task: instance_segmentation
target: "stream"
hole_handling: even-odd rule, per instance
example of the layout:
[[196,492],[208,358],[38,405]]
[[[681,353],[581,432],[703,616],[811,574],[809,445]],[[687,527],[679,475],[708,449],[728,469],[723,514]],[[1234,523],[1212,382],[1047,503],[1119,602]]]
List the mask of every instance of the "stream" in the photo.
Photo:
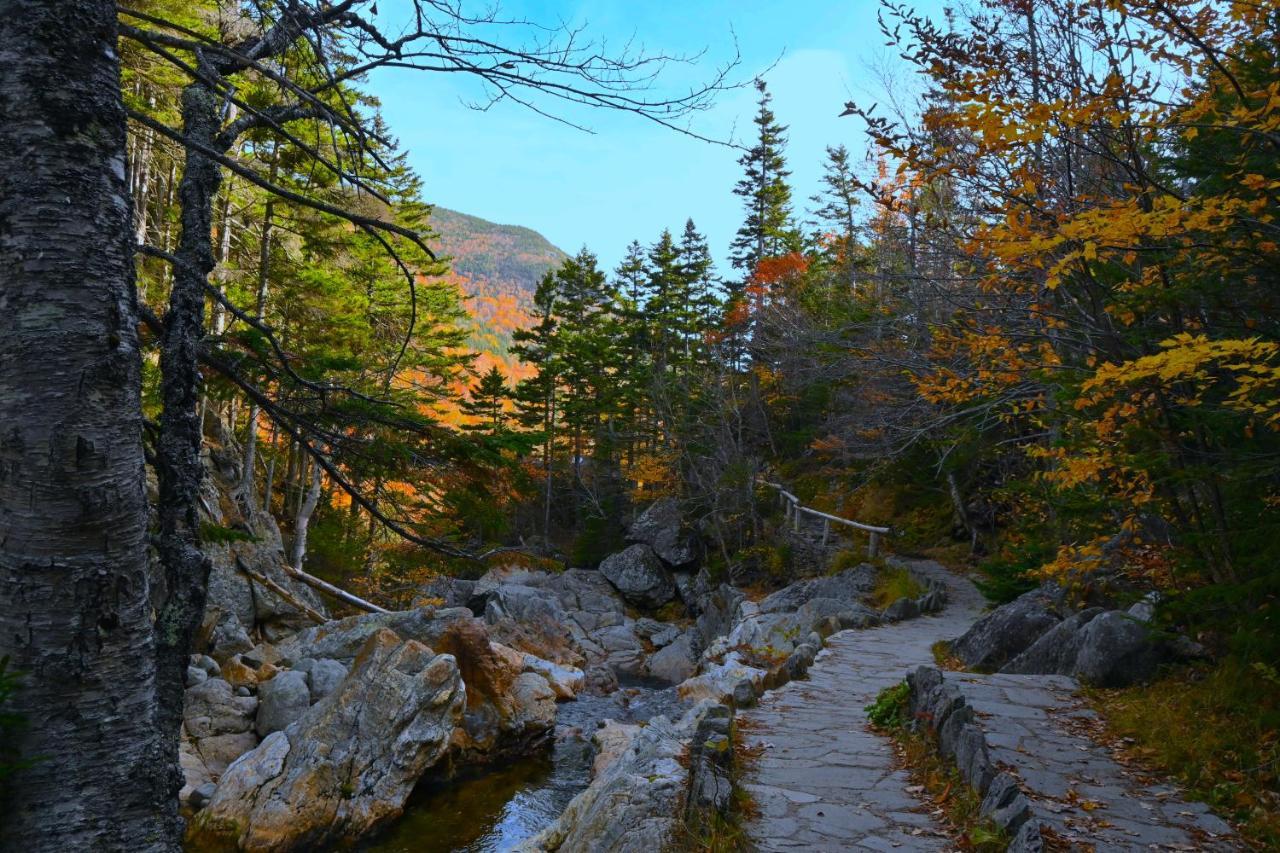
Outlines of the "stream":
[[665,684],[631,680],[608,696],[581,695],[575,700],[558,704],[554,744],[540,755],[528,757],[477,775],[438,783],[425,783],[412,793],[404,814],[390,829],[362,849],[368,853],[497,853],[510,850],[551,824],[577,794],[588,786],[594,753],[589,739],[601,721],[643,722],[660,715],[676,718],[683,709],[674,688]]

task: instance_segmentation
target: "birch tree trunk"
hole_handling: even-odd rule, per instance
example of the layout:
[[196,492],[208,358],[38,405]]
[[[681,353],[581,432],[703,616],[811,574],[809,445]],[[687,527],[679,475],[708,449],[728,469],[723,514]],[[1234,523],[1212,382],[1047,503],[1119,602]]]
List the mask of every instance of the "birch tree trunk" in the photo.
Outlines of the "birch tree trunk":
[[127,188],[125,124],[116,43],[116,4],[99,0],[0,0],[0,245],[0,653],[26,674],[10,708],[30,720],[15,746],[38,761],[14,775],[0,821],[0,849],[26,851],[177,851],[181,829],[176,810],[177,760],[170,765],[157,719],[157,668],[150,603],[137,315],[131,244],[134,226]]
[[298,511],[295,522],[293,549],[293,566],[298,571],[302,571],[306,553],[306,549],[308,529],[311,518],[318,504],[321,492],[322,476],[322,468],[317,462],[313,462],[311,468],[311,483],[304,500]]

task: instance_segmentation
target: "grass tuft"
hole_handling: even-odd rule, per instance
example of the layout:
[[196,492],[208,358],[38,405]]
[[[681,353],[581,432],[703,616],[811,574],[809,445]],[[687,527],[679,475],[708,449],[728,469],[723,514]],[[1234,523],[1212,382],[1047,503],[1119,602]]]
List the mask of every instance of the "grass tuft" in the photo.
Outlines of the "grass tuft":
[[872,594],[875,604],[882,609],[902,598],[916,598],[924,594],[926,588],[904,567],[885,565],[880,567]]

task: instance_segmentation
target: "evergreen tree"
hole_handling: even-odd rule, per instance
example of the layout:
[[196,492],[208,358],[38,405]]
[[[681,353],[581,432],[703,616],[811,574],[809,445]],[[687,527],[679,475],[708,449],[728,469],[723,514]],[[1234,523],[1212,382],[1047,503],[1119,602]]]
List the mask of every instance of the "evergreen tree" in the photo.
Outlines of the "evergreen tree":
[[786,180],[789,175],[783,151],[786,141],[786,127],[779,124],[771,108],[771,96],[763,79],[758,79],[755,85],[760,94],[757,114],[753,121],[757,129],[757,142],[738,160],[745,170],[744,177],[735,185],[734,194],[742,198],[746,217],[731,246],[733,265],[749,278],[761,259],[797,251],[801,248],[801,238],[792,220],[791,189]]
[[826,159],[821,180],[823,189],[810,199],[817,207],[812,212],[814,223],[819,229],[818,242],[850,285],[855,284],[854,261],[857,245],[857,222],[855,216],[858,205],[858,182],[851,167],[847,147],[840,145],[826,148]]
[[468,398],[460,402],[460,408],[466,414],[480,420],[466,427],[469,430],[493,435],[502,432],[505,428],[506,414],[505,403],[512,398],[512,393],[506,383],[506,378],[495,364],[469,389]]

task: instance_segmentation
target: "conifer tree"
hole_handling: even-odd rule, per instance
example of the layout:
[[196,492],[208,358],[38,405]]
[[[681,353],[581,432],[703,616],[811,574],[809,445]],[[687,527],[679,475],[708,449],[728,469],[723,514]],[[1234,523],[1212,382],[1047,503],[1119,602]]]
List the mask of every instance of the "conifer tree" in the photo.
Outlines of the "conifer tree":
[[849,161],[849,153],[845,145],[827,146],[821,192],[811,197],[811,201],[818,206],[812,212],[814,223],[819,229],[818,240],[832,259],[836,267],[850,285],[854,284],[854,257],[857,244],[857,211],[859,185]]
[[733,265],[749,278],[762,258],[780,255],[799,250],[801,246],[800,236],[792,220],[791,189],[786,180],[789,176],[784,154],[786,127],[779,124],[771,108],[771,96],[764,81],[760,78],[755,85],[760,94],[757,113],[753,121],[757,130],[757,141],[738,161],[746,171],[735,187],[734,194],[742,198],[746,217],[731,245]]
[[460,407],[465,414],[479,419],[479,421],[466,427],[469,430],[493,435],[504,431],[506,423],[506,402],[512,398],[512,393],[506,382],[506,378],[496,365],[492,365],[469,390],[468,398],[460,402]]

